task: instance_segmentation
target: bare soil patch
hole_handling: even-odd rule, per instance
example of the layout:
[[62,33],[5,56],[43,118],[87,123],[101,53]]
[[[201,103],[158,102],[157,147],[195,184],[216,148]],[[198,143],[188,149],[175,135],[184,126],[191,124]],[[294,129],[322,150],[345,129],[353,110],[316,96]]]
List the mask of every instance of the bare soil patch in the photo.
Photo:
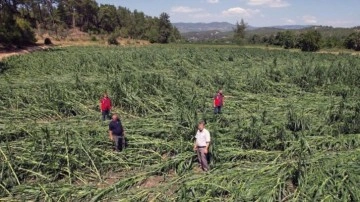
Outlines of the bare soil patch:
[[35,51],[44,50],[49,48],[52,46],[40,45],[36,45],[38,46],[33,46],[24,48],[24,49],[8,50],[0,50],[0,61],[6,58],[11,56],[23,54],[30,53]]
[[[44,50],[55,46],[56,47],[80,46],[107,46],[107,37],[109,36],[103,35],[91,35],[85,32],[80,31],[77,27],[76,29],[71,29],[66,32],[68,32],[67,36],[63,38],[51,35],[45,33],[40,35],[36,35],[37,43],[36,45],[19,49],[7,50],[0,46],[0,61],[6,58],[11,56],[29,53],[36,51]],[[141,46],[150,45],[150,42],[145,40],[140,40],[128,38],[123,38],[119,37],[118,40],[120,46]],[[44,42],[46,38],[50,39],[53,45],[45,45]]]
[[164,177],[162,176],[152,176],[148,178],[139,186],[145,188],[150,188],[155,187],[162,183],[163,181],[164,183]]
[[[35,51],[39,51],[48,49],[54,47],[59,47],[80,46],[107,46],[107,43],[104,41],[81,41],[83,40],[75,41],[59,41],[50,38],[53,44],[54,45],[49,45],[39,44],[34,46],[28,47],[22,49],[8,50],[1,50],[0,48],[0,61],[8,57],[18,55],[30,53]],[[151,44],[147,41],[143,40],[127,39],[118,39],[119,41],[120,46],[142,46],[149,45]],[[43,39],[42,42],[44,41]]]

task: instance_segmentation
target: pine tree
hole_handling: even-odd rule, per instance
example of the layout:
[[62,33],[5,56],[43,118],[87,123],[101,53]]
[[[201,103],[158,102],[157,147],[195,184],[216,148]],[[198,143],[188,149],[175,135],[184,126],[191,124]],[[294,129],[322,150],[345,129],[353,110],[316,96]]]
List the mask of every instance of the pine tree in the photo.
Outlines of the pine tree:
[[236,23],[236,26],[234,30],[234,40],[238,45],[239,43],[239,45],[244,43],[245,35],[245,31],[247,27],[247,25],[242,18],[239,24],[239,22]]

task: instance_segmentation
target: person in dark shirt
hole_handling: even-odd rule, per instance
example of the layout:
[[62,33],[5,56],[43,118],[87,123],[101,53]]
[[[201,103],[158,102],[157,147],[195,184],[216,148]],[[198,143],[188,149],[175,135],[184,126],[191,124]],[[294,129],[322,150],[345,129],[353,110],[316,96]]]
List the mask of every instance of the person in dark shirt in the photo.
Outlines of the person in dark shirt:
[[125,135],[123,127],[121,122],[117,114],[112,115],[112,119],[109,125],[109,138],[113,141],[115,142],[115,149],[116,151],[120,151],[125,148]]

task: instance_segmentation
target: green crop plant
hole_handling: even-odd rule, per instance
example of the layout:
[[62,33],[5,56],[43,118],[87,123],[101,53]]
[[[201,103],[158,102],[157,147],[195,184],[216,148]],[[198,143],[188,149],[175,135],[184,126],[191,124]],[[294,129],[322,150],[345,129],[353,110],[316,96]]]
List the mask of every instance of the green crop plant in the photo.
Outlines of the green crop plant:
[[[360,132],[360,107],[358,99],[360,92],[360,58],[347,54],[330,54],[291,52],[284,50],[268,50],[230,46],[174,45],[152,45],[144,47],[78,47],[54,48],[44,51],[8,58],[0,63],[0,200],[9,201],[360,201],[360,168],[359,164]],[[112,142],[108,139],[107,126],[101,122],[98,106],[100,97],[105,91],[109,94],[114,104],[113,112],[119,114],[125,127],[128,146],[122,153],[112,152]],[[205,119],[212,138],[210,161],[211,171],[205,174],[197,170],[196,154],[192,151],[197,122],[201,119]],[[226,97],[222,115],[213,115],[212,98],[219,88],[223,89]]]

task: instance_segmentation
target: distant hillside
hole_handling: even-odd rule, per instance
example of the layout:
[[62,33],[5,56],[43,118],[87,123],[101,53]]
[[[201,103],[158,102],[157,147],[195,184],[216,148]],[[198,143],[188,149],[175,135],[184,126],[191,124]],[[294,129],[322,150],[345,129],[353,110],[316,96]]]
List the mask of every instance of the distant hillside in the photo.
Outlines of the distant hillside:
[[[235,24],[233,24],[226,22],[213,22],[209,23],[173,23],[174,26],[178,29],[180,33],[199,32],[215,31],[214,30],[221,32],[227,32],[231,31],[235,28]],[[283,25],[279,26],[261,27],[256,27],[249,25],[247,30],[253,30],[265,28],[267,29],[271,29],[271,28],[288,30],[289,29],[295,30],[298,29],[302,29],[310,27],[311,26],[303,25]]]
[[308,25],[279,25],[281,26],[276,26],[264,27],[267,28],[274,28],[288,30],[295,30],[307,28],[312,27]]
[[215,30],[223,32],[232,31],[235,26],[236,25],[226,22],[213,22],[211,23],[173,23],[173,24],[179,31],[181,33],[195,32],[208,31]]
[[225,41],[231,38],[232,38],[233,32],[234,31],[221,32],[217,30],[209,30],[209,31],[191,32],[181,33],[182,37],[189,41],[210,41],[223,40]]
[[[230,23],[226,23],[222,22],[223,23],[181,23],[179,26],[179,23],[173,23],[178,29],[183,37],[189,41],[228,41],[232,38],[234,25]],[[258,27],[249,26],[245,34],[249,37],[256,34],[262,36],[267,36],[274,35],[279,32],[283,31],[290,30],[300,33],[310,29],[315,29],[319,31],[324,37],[341,37],[348,36],[356,28],[335,28],[327,26],[319,26],[297,25],[284,25],[280,26]],[[193,30],[195,31],[188,31]]]

